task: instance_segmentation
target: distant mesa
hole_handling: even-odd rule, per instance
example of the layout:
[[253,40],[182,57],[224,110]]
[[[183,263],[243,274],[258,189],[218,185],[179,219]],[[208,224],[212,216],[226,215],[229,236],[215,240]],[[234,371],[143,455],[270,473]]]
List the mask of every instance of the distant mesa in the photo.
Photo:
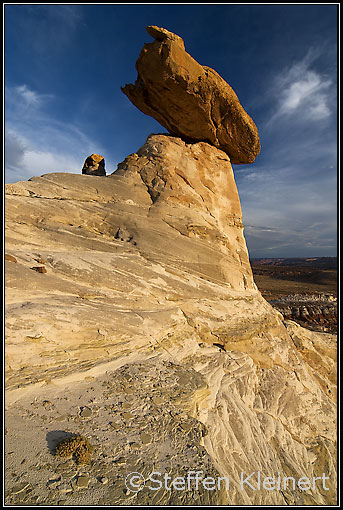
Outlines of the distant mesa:
[[260,141],[256,125],[240,104],[238,97],[228,83],[215,71],[209,67],[201,65],[186,52],[182,38],[163,28],[148,25],[147,31],[156,41],[145,44],[136,63],[138,75],[135,84],[128,84],[121,89],[136,107],[156,120],[172,134],[189,142],[205,141],[226,152],[233,164],[253,163],[260,150]]
[[82,174],[98,176],[106,176],[105,165],[105,161],[103,157],[103,156],[97,154],[93,154],[86,158],[82,170]]

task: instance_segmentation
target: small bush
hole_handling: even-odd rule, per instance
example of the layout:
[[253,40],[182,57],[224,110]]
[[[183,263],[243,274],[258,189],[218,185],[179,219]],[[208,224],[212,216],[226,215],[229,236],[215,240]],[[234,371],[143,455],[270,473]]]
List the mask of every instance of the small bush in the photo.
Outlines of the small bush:
[[55,455],[67,458],[73,457],[77,464],[90,464],[92,454],[94,450],[93,446],[89,442],[84,436],[78,434],[66,439],[65,439],[58,443],[55,449]]

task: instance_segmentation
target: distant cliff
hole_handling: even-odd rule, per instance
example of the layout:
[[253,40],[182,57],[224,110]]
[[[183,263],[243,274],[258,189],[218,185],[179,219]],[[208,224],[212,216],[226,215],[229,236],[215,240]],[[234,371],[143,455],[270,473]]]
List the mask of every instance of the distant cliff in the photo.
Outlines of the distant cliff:
[[251,258],[251,263],[255,264],[254,263],[262,265],[279,266],[299,266],[319,268],[326,269],[337,269],[337,257],[312,257],[310,258]]

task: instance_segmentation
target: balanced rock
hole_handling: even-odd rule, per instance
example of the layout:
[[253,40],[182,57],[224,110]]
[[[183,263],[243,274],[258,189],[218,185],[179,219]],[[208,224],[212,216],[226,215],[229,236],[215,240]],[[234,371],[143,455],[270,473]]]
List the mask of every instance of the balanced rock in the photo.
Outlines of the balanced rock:
[[252,163],[260,151],[260,142],[257,128],[250,116],[243,109],[236,94],[227,82],[215,71],[209,67],[201,65],[186,52],[182,38],[165,29],[154,26],[147,26],[147,32],[156,39],[153,43],[145,44],[136,63],[138,74],[135,84],[129,84],[121,89],[136,107],[144,113],[153,117],[173,135],[188,141],[205,141],[226,152],[233,164]]
[[86,159],[82,169],[82,174],[92,175],[99,176],[106,176],[105,165],[105,161],[102,155],[93,154],[86,158]]

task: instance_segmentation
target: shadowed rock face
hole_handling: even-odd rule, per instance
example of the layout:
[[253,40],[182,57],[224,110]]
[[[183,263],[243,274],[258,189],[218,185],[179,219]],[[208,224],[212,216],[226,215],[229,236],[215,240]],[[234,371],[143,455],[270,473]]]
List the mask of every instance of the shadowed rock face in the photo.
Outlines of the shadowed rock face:
[[[82,431],[98,449],[89,472],[89,491],[70,495],[72,504],[145,504],[152,501],[149,489],[126,496],[124,478],[129,471],[158,472],[185,476],[185,470],[202,470],[230,478],[230,490],[223,493],[204,491],[198,495],[187,491],[161,492],[157,491],[153,501],[172,504],[307,505],[336,504],[336,406],[336,337],[312,332],[286,320],[264,300],[253,281],[243,230],[239,199],[228,155],[205,142],[189,143],[169,135],[151,135],[142,147],[123,161],[114,174],[104,177],[56,173],[6,185],[6,252],[18,261],[6,264],[6,401],[9,408],[6,419],[8,452],[25,450],[26,463],[21,466],[22,455],[9,455],[10,469],[23,477],[28,470],[33,490],[24,497],[25,503],[33,503],[36,496],[49,506],[61,498],[46,487],[46,476],[54,478],[56,469],[63,470],[63,482],[71,484],[75,472],[61,466],[42,449],[48,430]],[[240,476],[256,473],[250,480],[255,488],[257,472],[263,477],[327,477],[328,491],[318,482],[315,490],[303,491],[288,484],[285,490],[240,489]],[[23,492],[18,493],[14,478],[7,477],[8,502],[15,505]],[[36,260],[44,260],[47,272],[43,275],[31,270]],[[99,491],[98,474],[105,475],[111,483]],[[80,416],[80,406],[92,408],[92,418]],[[51,463],[47,476],[39,467]],[[43,408],[48,399],[52,412]]]
[[200,65],[185,50],[183,40],[178,36],[162,28],[150,26],[146,30],[156,40],[152,43],[145,44],[136,63],[138,74],[135,84],[128,84],[122,90],[137,108],[154,118],[172,134],[189,141],[206,141],[227,153],[234,164],[253,163],[260,150],[260,143],[257,129],[253,121],[240,104],[238,97],[232,89],[218,73],[209,67]]

